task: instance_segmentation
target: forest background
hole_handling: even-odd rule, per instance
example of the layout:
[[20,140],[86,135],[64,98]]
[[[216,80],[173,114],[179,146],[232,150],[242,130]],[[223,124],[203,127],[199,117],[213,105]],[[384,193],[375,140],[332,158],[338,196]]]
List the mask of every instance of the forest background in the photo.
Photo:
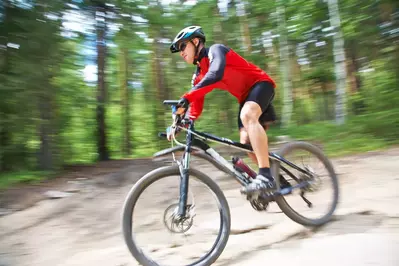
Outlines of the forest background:
[[[0,189],[18,182],[37,180],[57,175],[69,164],[87,164],[114,159],[148,157],[156,151],[171,144],[157,137],[157,133],[163,131],[171,122],[170,110],[161,103],[165,99],[177,99],[190,88],[194,66],[188,65],[176,54],[170,54],[169,47],[171,41],[181,28],[191,25],[202,25],[207,37],[207,46],[217,43],[222,43],[234,49],[244,57],[264,70],[275,79],[278,85],[274,102],[279,119],[269,132],[269,141],[273,142],[280,135],[322,143],[327,155],[334,156],[378,149],[398,144],[399,128],[399,2],[394,0],[219,0],[191,0],[187,1],[167,0],[68,0],[2,0],[0,4]],[[223,90],[213,90],[205,99],[204,111],[196,125],[198,130],[238,140],[237,124],[238,104],[235,98]]]

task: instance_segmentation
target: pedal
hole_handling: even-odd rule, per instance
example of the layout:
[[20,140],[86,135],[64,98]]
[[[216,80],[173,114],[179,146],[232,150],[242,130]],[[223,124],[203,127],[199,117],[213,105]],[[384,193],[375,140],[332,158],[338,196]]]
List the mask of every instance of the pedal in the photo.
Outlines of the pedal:
[[247,199],[250,196],[254,196],[256,197],[262,194],[265,194],[269,196],[273,196],[273,195],[276,191],[276,189],[274,188],[265,188],[258,190],[257,190],[250,192],[246,191],[245,187],[243,187],[240,189],[240,193],[247,196]]

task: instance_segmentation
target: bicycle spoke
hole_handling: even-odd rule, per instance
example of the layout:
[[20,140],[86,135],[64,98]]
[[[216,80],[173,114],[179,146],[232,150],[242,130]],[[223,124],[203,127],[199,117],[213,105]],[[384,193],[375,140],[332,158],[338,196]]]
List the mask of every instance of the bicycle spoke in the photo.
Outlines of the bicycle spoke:
[[[292,188],[291,193],[287,193],[287,189],[282,190],[284,194],[277,197],[276,201],[282,210],[291,218],[297,222],[310,225],[323,223],[329,220],[338,200],[338,185],[336,176],[329,163],[326,158],[318,148],[308,143],[300,142],[294,142],[286,145],[285,149],[283,147],[279,154],[281,156],[291,164],[279,163],[279,169],[283,170],[287,175],[293,179],[289,181]],[[293,163],[303,169],[307,173],[303,173],[291,167]]]
[[[132,234],[135,247],[139,248],[148,259],[162,265],[190,265],[195,261],[207,259],[212,254],[211,250],[218,246],[214,244],[221,240],[226,241],[225,238],[221,238],[222,233],[226,236],[227,231],[223,231],[220,226],[224,226],[225,222],[222,218],[219,200],[212,190],[194,175],[190,175],[190,179],[188,189],[187,210],[185,218],[178,215],[178,207],[180,192],[180,180],[179,176],[172,175],[166,176],[146,187],[137,200],[136,206],[132,218]],[[199,243],[203,243],[204,249],[192,248]]]

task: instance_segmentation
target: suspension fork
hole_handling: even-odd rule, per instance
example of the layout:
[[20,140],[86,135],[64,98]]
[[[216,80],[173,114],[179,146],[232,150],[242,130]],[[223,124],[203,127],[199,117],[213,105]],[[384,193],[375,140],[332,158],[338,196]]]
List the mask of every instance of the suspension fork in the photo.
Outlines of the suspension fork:
[[181,166],[180,167],[180,193],[179,202],[178,213],[179,217],[184,218],[186,214],[187,206],[188,189],[189,185],[189,167],[191,148],[194,137],[192,133],[190,132],[195,129],[194,128],[193,123],[190,123],[189,127],[190,131],[189,130],[186,136],[186,145],[183,157],[183,162]]

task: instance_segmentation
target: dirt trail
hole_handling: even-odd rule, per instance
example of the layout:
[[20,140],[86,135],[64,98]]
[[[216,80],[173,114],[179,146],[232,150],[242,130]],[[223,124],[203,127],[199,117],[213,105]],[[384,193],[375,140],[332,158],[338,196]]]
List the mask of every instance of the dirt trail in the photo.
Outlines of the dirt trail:
[[[292,258],[301,265],[325,265],[377,265],[390,266],[399,265],[399,194],[398,190],[399,180],[399,148],[386,151],[358,155],[332,160],[339,175],[341,190],[341,199],[334,221],[314,232],[293,222],[280,211],[274,202],[267,212],[256,212],[240,194],[238,184],[212,166],[197,165],[210,176],[222,187],[231,208],[232,224],[232,234],[225,250],[215,265],[253,265],[261,263],[279,263],[279,265],[292,265],[292,261],[280,260],[284,258]],[[0,217],[0,266],[56,266],[86,265],[107,266],[138,265],[128,252],[121,236],[120,216],[123,202],[133,183],[148,170],[160,165],[143,163],[122,168],[119,175],[107,173],[101,176],[71,184],[65,180],[59,184],[68,185],[68,191],[76,191],[63,198],[52,200],[41,200],[32,207]],[[161,201],[165,191],[161,190],[149,197],[150,201]],[[171,247],[168,251],[179,256],[183,254],[190,255],[188,250],[178,252]],[[193,248],[203,249],[205,244],[193,242]],[[153,228],[148,217],[147,226]],[[341,254],[344,259],[338,259],[337,255]]]

